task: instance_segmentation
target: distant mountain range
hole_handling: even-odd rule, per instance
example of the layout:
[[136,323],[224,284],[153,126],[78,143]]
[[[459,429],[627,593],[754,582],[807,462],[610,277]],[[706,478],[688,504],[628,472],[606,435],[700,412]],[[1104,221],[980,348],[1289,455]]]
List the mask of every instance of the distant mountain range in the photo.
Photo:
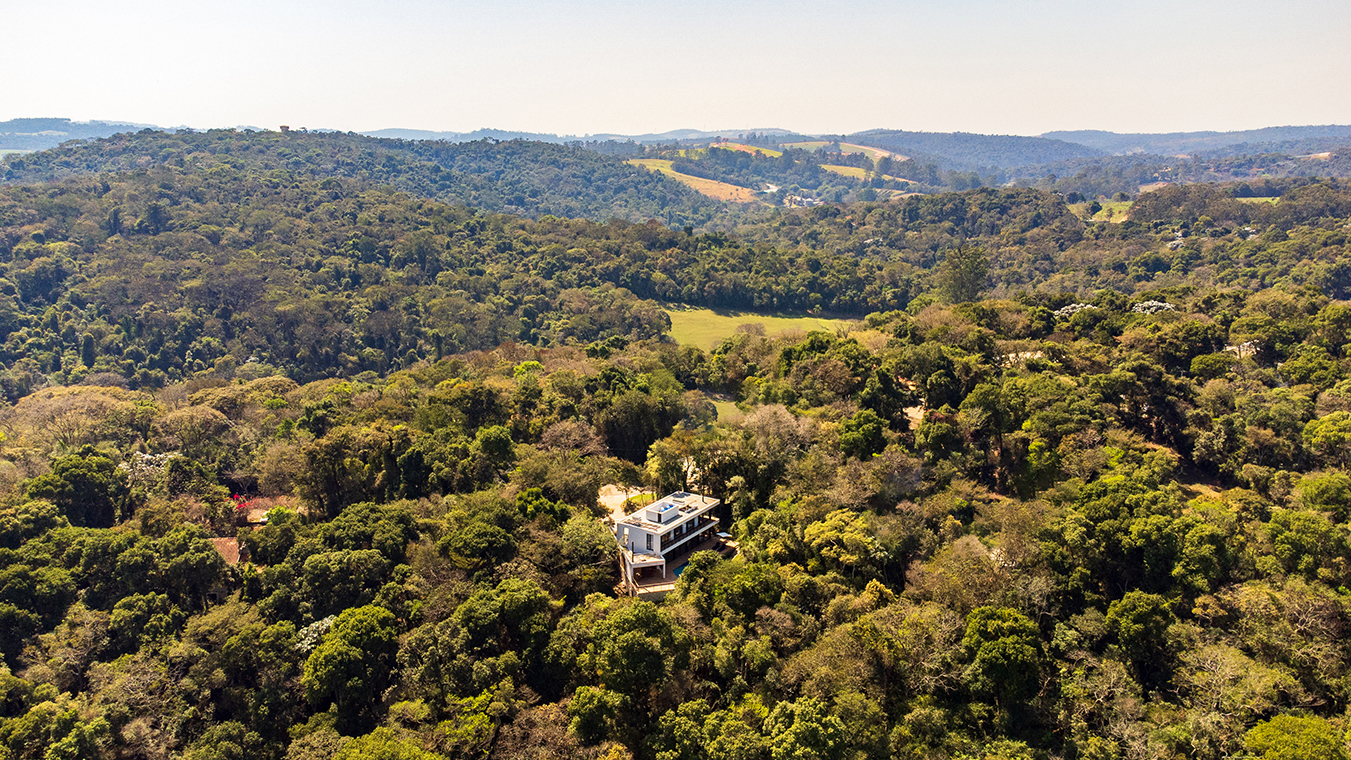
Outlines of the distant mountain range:
[[1116,155],[1147,153],[1162,155],[1188,155],[1206,153],[1241,145],[1256,148],[1263,146],[1310,141],[1326,141],[1330,144],[1345,145],[1351,142],[1351,126],[1328,125],[1295,127],[1291,126],[1229,132],[1140,133],[1126,134],[1094,130],[1045,132],[1041,137],[1078,144]]
[[[885,149],[946,171],[974,173],[984,181],[998,183],[1052,175],[1078,174],[1087,167],[1106,167],[1119,174],[1127,164],[1151,164],[1145,174],[1148,179],[1183,156],[1209,161],[1245,156],[1288,157],[1293,160],[1351,148],[1351,125],[1273,127],[1235,132],[1121,133],[1097,130],[1057,131],[1035,136],[991,135],[958,132],[946,133],[875,129],[844,135],[808,136],[780,128],[710,130],[680,129],[659,133],[570,135],[492,129],[458,132],[390,128],[361,132],[370,137],[417,141],[471,142],[487,139],[501,141],[518,139],[537,142],[576,145],[615,155],[628,150],[618,144],[706,143],[717,138],[754,141],[761,145],[808,140],[842,141]],[[94,139],[147,128],[164,129],[153,125],[113,121],[78,122],[62,118],[24,118],[0,123],[0,152],[44,150],[73,139]],[[1329,171],[1332,167],[1310,167],[1308,171]]]
[[161,129],[153,125],[125,122],[99,121],[76,122],[66,118],[22,118],[0,122],[0,150],[15,151],[43,150],[73,139],[91,139],[110,136],[117,133],[137,131],[144,128]]
[[481,128],[472,132],[442,132],[402,129],[386,129],[362,132],[369,136],[414,140],[472,141],[486,138],[500,140],[521,139],[557,143],[620,141],[647,144],[705,141],[721,137],[733,139],[753,134],[785,141],[820,139],[839,140],[885,149],[948,169],[985,171],[1106,157],[1145,154],[1164,156],[1195,155],[1210,157],[1275,153],[1297,154],[1318,153],[1351,146],[1351,125],[1293,126],[1229,132],[1141,133],[1136,134],[1091,130],[1049,132],[1038,136],[991,135],[959,132],[945,133],[876,129],[845,135],[807,135],[780,128],[707,130],[683,129],[632,135],[609,133],[578,136]]
[[454,142],[472,141],[486,138],[499,140],[522,139],[558,143],[606,141],[630,141],[642,144],[657,143],[669,143],[681,140],[705,140],[720,137],[732,138],[747,134],[757,134],[783,138],[794,137],[810,138],[791,131],[777,128],[720,130],[678,129],[660,133],[650,133],[631,135],[612,133],[585,135],[563,135],[492,129],[481,129],[470,132],[446,132],[392,128],[360,132],[369,136],[409,140],[444,140]]
[[440,140],[450,142],[466,142],[484,139],[506,140],[520,139],[552,143],[563,143],[585,138],[570,136],[563,136],[547,133],[537,133],[492,129],[488,128],[467,132],[434,131],[396,128],[359,132],[364,135],[374,137],[405,140]]
[[[560,144],[578,142],[630,141],[642,144],[664,144],[679,141],[704,140],[720,137],[736,138],[741,135],[754,134],[786,139],[793,138],[812,139],[805,135],[779,128],[713,130],[678,129],[665,132],[628,135],[615,133],[584,135],[565,135],[487,128],[464,132],[390,128],[359,132],[367,136],[408,140],[441,140],[449,142],[467,142],[485,139],[506,140],[519,139]],[[31,151],[48,149],[72,139],[94,139],[148,128],[170,132],[177,128],[130,122],[97,120],[81,122],[65,118],[20,118],[0,122],[0,151]],[[320,129],[308,131],[329,132],[336,130]],[[242,129],[262,129],[257,127],[238,127]]]
[[845,138],[851,142],[883,148],[949,169],[990,171],[1106,158],[1114,156],[1140,156],[1220,158],[1241,155],[1285,154],[1296,155],[1326,152],[1351,147],[1351,126],[1327,125],[1299,127],[1273,127],[1248,131],[1126,134],[1094,130],[1048,132],[1036,137],[950,133],[911,132],[879,129],[855,133]]

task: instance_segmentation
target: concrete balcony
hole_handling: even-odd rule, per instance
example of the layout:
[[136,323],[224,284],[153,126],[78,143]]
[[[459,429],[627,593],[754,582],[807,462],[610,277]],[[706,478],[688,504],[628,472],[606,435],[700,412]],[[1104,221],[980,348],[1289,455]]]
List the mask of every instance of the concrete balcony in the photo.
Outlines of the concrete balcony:
[[[738,551],[736,543],[720,536],[713,529],[698,535],[697,540],[682,547],[678,556],[667,555],[665,566],[640,568],[636,566],[632,583],[624,578],[616,589],[616,593],[654,601],[658,600],[674,589],[679,576],[687,562],[689,556],[696,552],[708,550],[720,552],[725,558],[735,557]],[[621,575],[623,569],[621,560]]]

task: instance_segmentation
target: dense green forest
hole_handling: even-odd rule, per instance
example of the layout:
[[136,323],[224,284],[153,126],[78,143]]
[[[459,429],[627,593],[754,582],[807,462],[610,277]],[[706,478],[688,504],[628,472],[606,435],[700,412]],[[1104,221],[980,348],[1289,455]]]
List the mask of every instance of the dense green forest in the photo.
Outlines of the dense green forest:
[[1233,156],[1221,150],[1218,154],[1192,157],[1126,156],[1070,161],[1016,169],[992,175],[995,180],[1064,193],[1078,192],[1089,196],[1111,197],[1121,192],[1134,197],[1141,186],[1164,182],[1178,184],[1219,183],[1241,183],[1258,184],[1284,179],[1330,177],[1351,178],[1351,148],[1340,148],[1318,158],[1283,153],[1237,154]]
[[1006,135],[986,135],[959,133],[910,132],[897,130],[870,130],[847,136],[851,142],[883,148],[905,155],[941,156],[947,164],[946,168],[971,169],[1004,168],[1051,163],[1075,158],[1096,157],[1104,155],[1100,150],[1083,145],[1056,139]]
[[139,387],[186,379],[221,360],[280,368],[301,380],[397,368],[419,360],[516,341],[550,345],[656,337],[669,325],[653,298],[722,307],[776,309],[828,309],[855,314],[902,306],[924,287],[922,274],[904,262],[861,261],[843,254],[805,260],[770,247],[753,247],[722,236],[614,220],[607,224],[545,216],[535,220],[477,212],[339,179],[313,180],[282,173],[194,172],[162,167],[142,172],[73,179],[49,186],[19,186],[0,189],[0,352],[11,394],[23,395],[39,375],[58,373],[75,383],[88,373],[116,372]]
[[10,157],[0,164],[0,180],[10,184],[57,180],[78,175],[167,167],[228,182],[237,173],[281,172],[282,176],[318,179],[356,179],[368,186],[386,185],[424,197],[530,217],[548,215],[604,221],[614,218],[642,221],[655,217],[673,226],[706,224],[719,210],[721,205],[675,182],[624,164],[621,159],[582,148],[519,140],[501,142],[488,139],[463,143],[382,139],[349,133],[267,132],[224,130],[166,132],[147,130],[94,140],[70,142],[50,151]]
[[[656,222],[510,215],[437,200],[437,191],[384,170],[312,169],[286,145],[355,145],[348,136],[207,133],[238,161],[191,142],[181,155],[143,155],[115,139],[7,161],[13,179],[0,195],[0,758],[397,759],[566,757],[659,760],[1345,758],[1351,690],[1351,305],[1351,185],[1330,179],[1171,187],[1139,196],[1125,223],[1085,223],[1045,189],[994,188],[720,218],[724,233]],[[696,490],[724,501],[718,516],[739,547],[735,557],[697,552],[660,602],[622,596],[603,486]],[[749,326],[708,347],[672,343],[662,302],[761,310],[810,309],[858,318],[849,330],[771,336]],[[173,145],[178,136],[137,135],[138,145]]]
[[[806,259],[833,260],[843,255],[861,261],[889,261],[919,273],[917,299],[934,286],[947,250],[959,245],[978,245],[990,261],[989,284],[996,296],[1011,297],[1028,289],[1056,293],[1085,293],[1106,288],[1127,294],[1165,287],[1237,287],[1258,290],[1280,285],[1315,287],[1338,299],[1351,296],[1344,220],[1351,215],[1351,186],[1345,182],[1295,179],[1249,183],[1174,186],[1141,195],[1123,224],[1085,224],[1067,210],[1059,195],[1032,190],[982,188],[971,192],[908,197],[891,203],[825,206],[742,224],[734,231],[738,238]],[[1254,196],[1279,199],[1274,203],[1250,203]]]

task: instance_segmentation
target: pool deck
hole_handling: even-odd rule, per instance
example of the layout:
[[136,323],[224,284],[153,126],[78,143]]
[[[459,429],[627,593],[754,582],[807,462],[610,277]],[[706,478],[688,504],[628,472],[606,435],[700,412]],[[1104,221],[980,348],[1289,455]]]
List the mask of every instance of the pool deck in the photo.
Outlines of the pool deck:
[[[628,595],[650,600],[662,599],[668,593],[674,590],[680,572],[688,562],[688,554],[686,559],[673,567],[664,577],[659,576],[647,578],[635,579],[631,587],[622,582],[616,586],[616,594],[621,595]],[[726,558],[734,557],[738,552],[737,542],[722,538],[715,534],[690,550],[689,555],[706,550],[717,551]]]

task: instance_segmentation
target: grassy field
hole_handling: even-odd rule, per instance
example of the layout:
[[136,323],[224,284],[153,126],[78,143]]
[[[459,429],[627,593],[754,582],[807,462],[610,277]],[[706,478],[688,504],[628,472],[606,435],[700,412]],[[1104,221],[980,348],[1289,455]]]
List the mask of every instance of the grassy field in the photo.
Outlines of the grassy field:
[[761,194],[749,189],[717,181],[687,175],[671,169],[672,161],[661,159],[630,159],[627,163],[664,174],[683,183],[700,193],[718,200],[740,203],[750,203],[763,202]]
[[736,143],[720,143],[712,146],[717,148],[763,155],[771,157],[781,157],[784,152],[773,149]]
[[847,154],[862,153],[868,155],[871,159],[876,160],[881,157],[890,156],[903,160],[905,158],[888,151],[855,144],[841,143],[841,151]]
[[1259,204],[1264,203],[1275,204],[1279,202],[1279,197],[1247,197],[1245,198],[1237,198],[1238,201],[1248,203]]
[[712,401],[717,411],[718,420],[725,421],[731,421],[739,418],[743,416],[743,412],[737,408],[735,402],[728,400]]
[[[820,165],[821,169],[844,176],[862,180],[867,178],[868,174],[865,170],[859,167],[855,167],[832,165]],[[882,175],[883,179],[893,181],[912,184],[916,184],[912,180],[886,175]]]
[[746,324],[761,324],[768,336],[797,331],[825,330],[833,332],[838,328],[848,329],[854,324],[851,320],[835,319],[803,315],[765,315],[746,312],[731,312],[681,306],[668,306],[666,310],[672,321],[671,336],[681,343],[692,345],[707,350],[735,332],[738,326]]
[[1093,221],[1124,222],[1133,202],[1131,201],[1108,201],[1102,203],[1102,210],[1093,216]]
[[[861,145],[848,143],[840,143],[841,152],[848,154],[862,153],[874,160],[886,156],[892,156],[898,159],[902,160],[906,157],[884,150]],[[800,149],[814,151],[831,144],[826,141],[802,141],[804,142],[782,143],[779,147]]]
[[828,165],[822,164],[819,168],[833,173],[861,180],[866,178],[868,174],[865,170],[859,167]]
[[631,165],[640,166],[662,173],[677,173],[671,168],[673,161],[668,159],[629,159],[626,163]]
[[1127,214],[1133,203],[1132,201],[1100,201],[1102,209],[1090,217],[1087,215],[1089,202],[1075,204],[1071,204],[1067,207],[1077,216],[1086,221],[1119,223],[1125,221]]

